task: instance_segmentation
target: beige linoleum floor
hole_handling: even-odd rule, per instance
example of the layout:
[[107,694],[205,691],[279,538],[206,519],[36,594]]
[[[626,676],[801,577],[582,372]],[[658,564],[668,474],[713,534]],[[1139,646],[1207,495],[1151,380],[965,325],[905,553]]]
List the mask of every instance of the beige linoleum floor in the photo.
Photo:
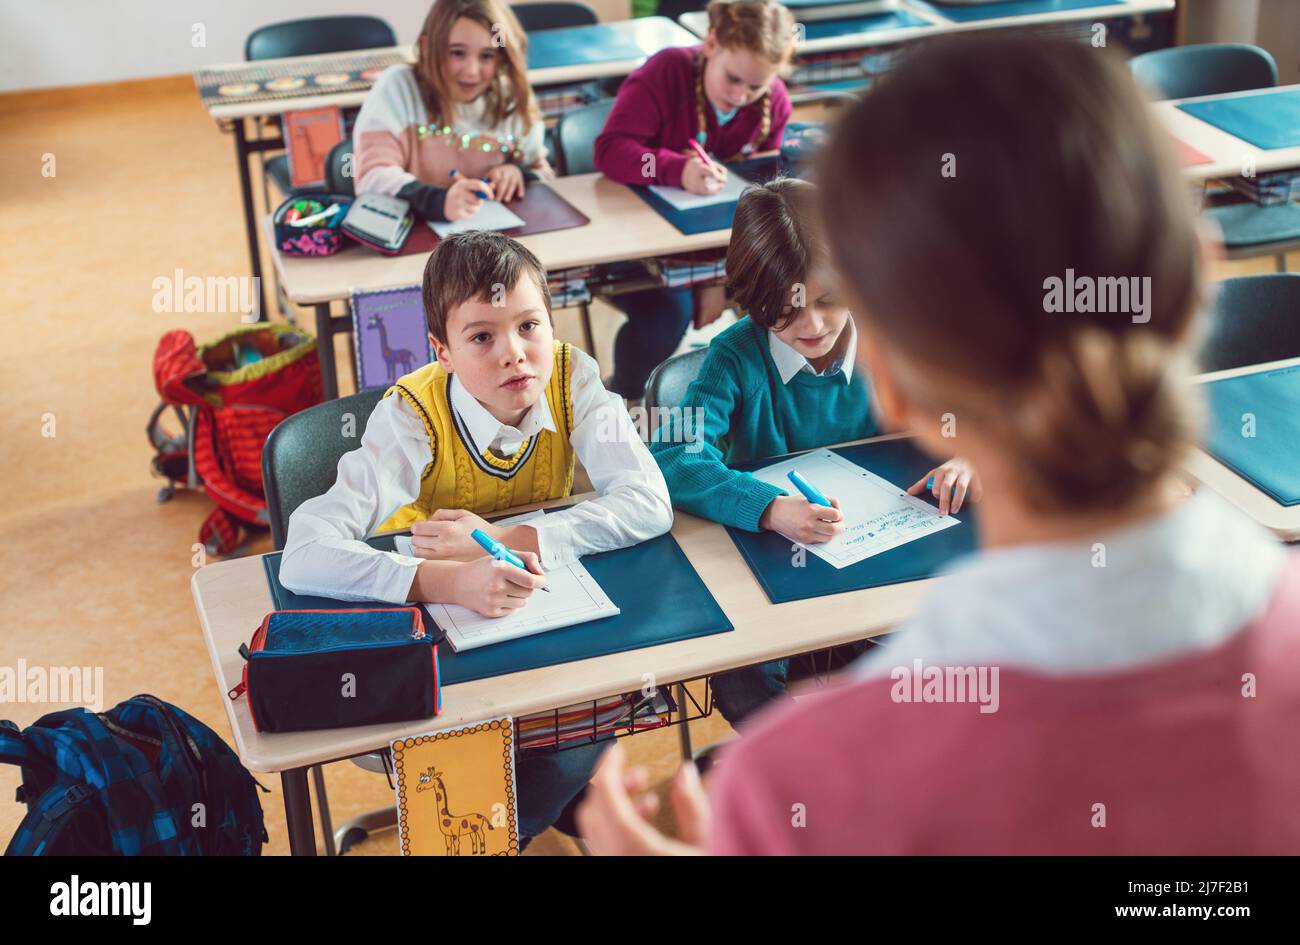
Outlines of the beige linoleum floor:
[[[0,354],[0,666],[102,666],[105,707],[144,691],[178,704],[230,740],[229,729],[199,631],[189,587],[196,530],[211,505],[205,495],[181,493],[164,505],[155,500],[161,481],[151,478],[145,424],[158,399],[151,383],[151,357],[159,335],[179,326],[204,341],[239,323],[237,315],[156,314],[151,281],[181,268],[188,275],[243,275],[247,270],[232,140],[208,119],[187,76],[172,79],[33,94],[0,96],[0,226],[4,332]],[[394,800],[384,778],[344,763],[326,770],[335,823]],[[677,765],[677,736],[671,731],[640,734],[624,743],[662,781]],[[18,770],[0,764],[0,840],[7,843],[24,810],[12,801]],[[263,798],[270,838],[266,853],[288,852],[278,778],[262,776],[274,793]],[[0,716],[24,726],[63,705],[0,704]],[[731,737],[727,725],[716,715],[692,726],[696,745]],[[598,354],[607,359],[617,315],[597,312]],[[576,853],[570,840],[550,831],[529,853]],[[364,844],[357,853],[391,854],[397,847],[391,831]],[[557,330],[571,341],[580,337],[573,313],[558,313]],[[1224,275],[1270,270],[1271,260],[1225,266]],[[249,549],[270,550],[269,537]],[[54,176],[42,175],[53,155]]]

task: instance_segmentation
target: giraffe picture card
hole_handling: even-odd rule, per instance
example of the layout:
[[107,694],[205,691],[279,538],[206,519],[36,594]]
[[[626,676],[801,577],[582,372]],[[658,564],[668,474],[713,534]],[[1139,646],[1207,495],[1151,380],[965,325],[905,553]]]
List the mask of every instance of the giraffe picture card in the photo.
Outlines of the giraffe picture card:
[[514,759],[516,735],[512,717],[502,716],[453,728],[398,738],[389,744],[395,771],[400,846],[402,855],[457,856],[520,855]]
[[359,391],[390,387],[401,377],[430,363],[434,357],[428,337],[421,295],[421,287],[416,285],[401,288],[352,294],[351,304],[356,353],[356,372]]

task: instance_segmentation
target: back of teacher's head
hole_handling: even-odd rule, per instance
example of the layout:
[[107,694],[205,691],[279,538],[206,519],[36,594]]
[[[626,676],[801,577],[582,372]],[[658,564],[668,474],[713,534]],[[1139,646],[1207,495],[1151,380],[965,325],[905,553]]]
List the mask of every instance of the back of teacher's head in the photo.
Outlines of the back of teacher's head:
[[925,42],[871,88],[841,123],[821,167],[823,209],[831,243],[862,330],[863,356],[885,379],[879,402],[895,401],[936,449],[935,431],[954,427],[960,453],[963,422],[1006,460],[1028,505],[1040,509],[1098,510],[1126,506],[1174,468],[1197,434],[1198,412],[1187,381],[1203,268],[1191,199],[1168,145],[1122,63],[1108,50],[1028,35],[971,34]]

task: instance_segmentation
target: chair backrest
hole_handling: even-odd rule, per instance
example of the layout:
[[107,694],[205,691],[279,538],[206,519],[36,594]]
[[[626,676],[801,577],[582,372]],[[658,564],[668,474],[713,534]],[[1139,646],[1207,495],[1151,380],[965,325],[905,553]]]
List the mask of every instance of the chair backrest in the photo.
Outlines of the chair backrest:
[[263,483],[273,541],[276,549],[284,548],[290,514],[306,500],[325,493],[335,483],[338,461],[343,455],[359,447],[371,414],[385,389],[375,389],[318,404],[288,417],[273,429],[266,442],[262,458]]
[[393,28],[383,19],[371,15],[314,17],[275,23],[259,28],[248,36],[245,47],[245,57],[248,61],[397,46],[397,38]]
[[591,25],[598,22],[598,17],[594,10],[586,4],[574,2],[540,2],[515,4],[510,7],[526,33],[550,29]]
[[1175,99],[1206,95],[1214,95],[1274,86],[1279,82],[1275,59],[1263,48],[1246,44],[1222,43],[1181,46],[1153,51],[1133,57],[1129,62],[1132,74],[1150,93],[1161,99]]
[[351,159],[353,155],[353,142],[351,137],[346,137],[330,150],[325,163],[325,187],[330,194],[355,195],[354,180],[355,169]]
[[1228,279],[1218,283],[1208,331],[1201,351],[1200,362],[1204,371],[1217,371],[1300,356],[1300,273],[1272,273]]
[[647,412],[657,408],[668,408],[680,406],[690,385],[696,379],[707,353],[707,348],[699,348],[670,358],[655,368],[648,378],[644,394],[644,406]]
[[590,173],[595,170],[594,157],[594,142],[604,126],[615,100],[611,98],[567,111],[560,119],[556,131],[556,149],[561,173],[568,175]]

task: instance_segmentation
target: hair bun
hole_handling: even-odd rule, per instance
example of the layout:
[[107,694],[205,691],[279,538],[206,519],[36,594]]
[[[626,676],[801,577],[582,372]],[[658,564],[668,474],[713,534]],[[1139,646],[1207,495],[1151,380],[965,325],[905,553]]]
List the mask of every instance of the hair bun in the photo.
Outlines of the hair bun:
[[1157,332],[1127,326],[1115,331],[1090,324],[1062,334],[1042,347],[1038,373],[1019,393],[1013,422],[1006,428],[1010,446],[1025,466],[1022,485],[1031,504],[1043,509],[1067,504],[1111,506],[1126,503],[1141,494],[1151,481],[1173,469],[1194,441],[1200,417],[1185,379],[1190,369],[1182,349]]

